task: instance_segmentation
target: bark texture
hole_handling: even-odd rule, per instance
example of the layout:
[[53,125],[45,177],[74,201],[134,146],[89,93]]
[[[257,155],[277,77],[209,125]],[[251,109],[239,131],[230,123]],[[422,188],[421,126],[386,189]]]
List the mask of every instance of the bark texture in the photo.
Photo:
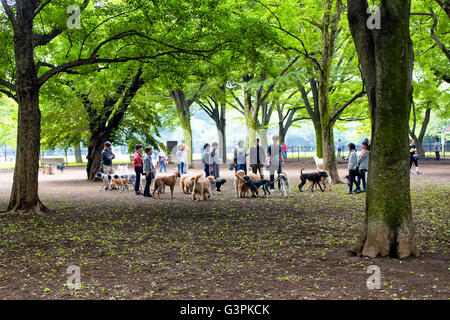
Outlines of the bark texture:
[[378,30],[369,30],[366,26],[368,5],[366,0],[348,0],[348,19],[362,69],[363,80],[367,90],[372,120],[372,146],[368,173],[368,187],[366,197],[366,211],[364,228],[351,250],[352,252],[373,258],[379,256],[388,256],[402,258],[418,255],[415,237],[415,228],[412,217],[410,190],[408,135],[409,115],[412,98],[412,78],[413,56],[412,44],[409,33],[410,1],[404,0],[385,1],[381,3],[382,28]]

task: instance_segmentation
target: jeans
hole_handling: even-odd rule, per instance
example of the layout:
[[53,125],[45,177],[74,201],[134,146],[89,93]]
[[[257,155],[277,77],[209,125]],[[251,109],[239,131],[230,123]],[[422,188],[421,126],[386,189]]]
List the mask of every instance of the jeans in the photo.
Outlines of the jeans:
[[358,172],[355,168],[355,170],[350,170],[349,176],[350,184],[349,188],[349,192],[352,192],[353,188],[353,184],[355,184],[355,191],[358,190],[360,190],[360,186],[358,182],[356,180],[357,175],[358,177]]
[[237,164],[237,171],[241,170],[245,171],[246,176],[247,174],[247,165],[245,164]]
[[357,178],[357,182],[359,186],[362,179],[363,191],[366,192],[366,176],[367,170],[365,169],[359,169],[360,173]]
[[150,187],[152,180],[149,175],[148,179],[147,177],[146,180],[146,182],[144,190],[144,194],[143,195],[147,197],[148,197],[152,196],[150,194]]
[[440,160],[440,151],[435,151],[436,156],[436,160]]
[[285,160],[287,159],[287,151],[283,151],[283,155]]
[[211,175],[210,171],[211,172],[210,168],[211,166],[212,165],[204,164],[204,168],[203,168],[205,173],[205,177],[207,177]]
[[164,169],[164,171],[167,172],[166,166],[165,162],[161,162],[160,171],[158,172],[162,172],[163,167]]
[[179,163],[178,166],[178,171],[181,173],[179,174],[183,174],[185,173],[184,170],[184,163]]
[[135,183],[135,192],[139,192],[140,184],[141,175],[143,174],[143,168],[141,167],[136,166],[134,169],[135,169],[136,178]]

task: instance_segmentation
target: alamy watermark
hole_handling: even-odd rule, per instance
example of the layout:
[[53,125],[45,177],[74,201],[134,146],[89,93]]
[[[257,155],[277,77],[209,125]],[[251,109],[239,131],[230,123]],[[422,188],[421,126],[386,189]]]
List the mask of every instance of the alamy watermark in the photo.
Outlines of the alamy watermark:
[[370,14],[370,17],[367,19],[366,23],[367,27],[369,30],[373,30],[377,29],[377,30],[381,29],[381,12],[379,7],[377,6],[369,6],[367,10],[367,14]]
[[70,275],[66,282],[67,287],[70,289],[80,289],[81,287],[81,274],[80,267],[75,265],[70,265],[67,269],[65,274]]
[[67,9],[67,14],[71,14],[67,20],[66,23],[68,29],[81,29],[81,11],[79,6],[74,5],[70,5]]
[[370,290],[379,289],[377,290],[381,289],[381,268],[377,265],[371,265],[367,268],[366,273],[371,274],[367,280],[366,283],[367,288]]

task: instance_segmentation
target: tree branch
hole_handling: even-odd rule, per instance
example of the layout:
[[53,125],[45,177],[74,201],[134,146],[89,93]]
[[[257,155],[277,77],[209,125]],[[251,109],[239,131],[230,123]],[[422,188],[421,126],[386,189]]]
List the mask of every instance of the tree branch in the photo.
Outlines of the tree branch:
[[339,108],[335,110],[332,114],[330,118],[330,121],[334,123],[340,116],[345,109],[346,108],[355,101],[361,97],[366,94],[366,91],[361,91],[353,96],[350,100]]
[[6,0],[1,0],[1,2],[6,14],[12,25],[15,30],[16,27],[16,21],[13,13],[10,6],[8,4]]

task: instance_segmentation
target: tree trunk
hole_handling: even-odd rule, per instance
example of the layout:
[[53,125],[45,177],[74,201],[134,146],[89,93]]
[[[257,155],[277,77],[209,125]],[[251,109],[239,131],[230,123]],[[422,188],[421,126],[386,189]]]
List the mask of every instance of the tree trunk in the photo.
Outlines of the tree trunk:
[[75,149],[75,159],[76,163],[83,163],[83,161],[81,151],[81,144],[78,144]]
[[10,213],[41,213],[49,210],[41,203],[38,194],[38,179],[40,144],[41,116],[39,106],[39,92],[40,88],[34,61],[34,46],[32,41],[33,35],[33,5],[27,1],[20,1],[17,6],[17,10],[16,29],[14,33],[14,46],[16,66],[16,90],[18,106],[18,118],[17,151],[13,182],[10,199],[7,209]]
[[[370,31],[366,26],[368,4],[366,0],[348,0],[348,20],[362,69],[363,80],[367,89],[372,118],[372,146],[370,156],[368,175],[368,185],[366,197],[366,212],[364,228],[351,251],[355,253],[371,257],[388,256],[403,258],[418,254],[415,238],[415,228],[412,218],[410,191],[408,130],[410,108],[412,100],[412,84],[413,50],[409,32],[410,1],[402,0],[394,0],[381,2],[380,12],[383,24],[381,29]],[[369,89],[373,83],[377,83],[373,90]]]
[[329,172],[332,179],[333,183],[341,183],[338,173],[337,167],[335,150],[334,143],[333,125],[328,125],[323,129],[322,133],[323,157],[323,163],[324,169]]
[[261,143],[261,145],[266,151],[268,147],[268,139],[267,135],[268,129],[262,128],[259,131],[259,136]]
[[314,130],[315,128],[316,146],[316,156],[319,158],[323,158],[323,151],[322,126],[320,122],[320,118],[319,120],[313,120]]
[[88,148],[88,152],[87,159],[88,160],[86,168],[88,180],[94,180],[96,173],[100,172],[101,157],[101,153],[103,149],[105,143],[109,138],[109,136],[104,136],[98,132],[91,134],[90,143]]
[[425,151],[423,147],[423,140],[425,136],[426,130],[430,120],[431,112],[431,108],[427,107],[425,111],[425,114],[424,119],[422,123],[419,135],[418,137],[415,133],[416,124],[415,107],[414,102],[413,104],[414,118],[414,122],[413,129],[409,131],[411,138],[415,140],[418,151],[418,153],[419,157],[424,158],[425,158]]
[[193,153],[192,144],[192,132],[190,120],[190,104],[185,98],[184,91],[177,89],[169,92],[175,103],[179,119],[183,132],[183,137],[186,144],[190,149],[187,155],[187,160],[190,167],[192,164],[192,151]]

